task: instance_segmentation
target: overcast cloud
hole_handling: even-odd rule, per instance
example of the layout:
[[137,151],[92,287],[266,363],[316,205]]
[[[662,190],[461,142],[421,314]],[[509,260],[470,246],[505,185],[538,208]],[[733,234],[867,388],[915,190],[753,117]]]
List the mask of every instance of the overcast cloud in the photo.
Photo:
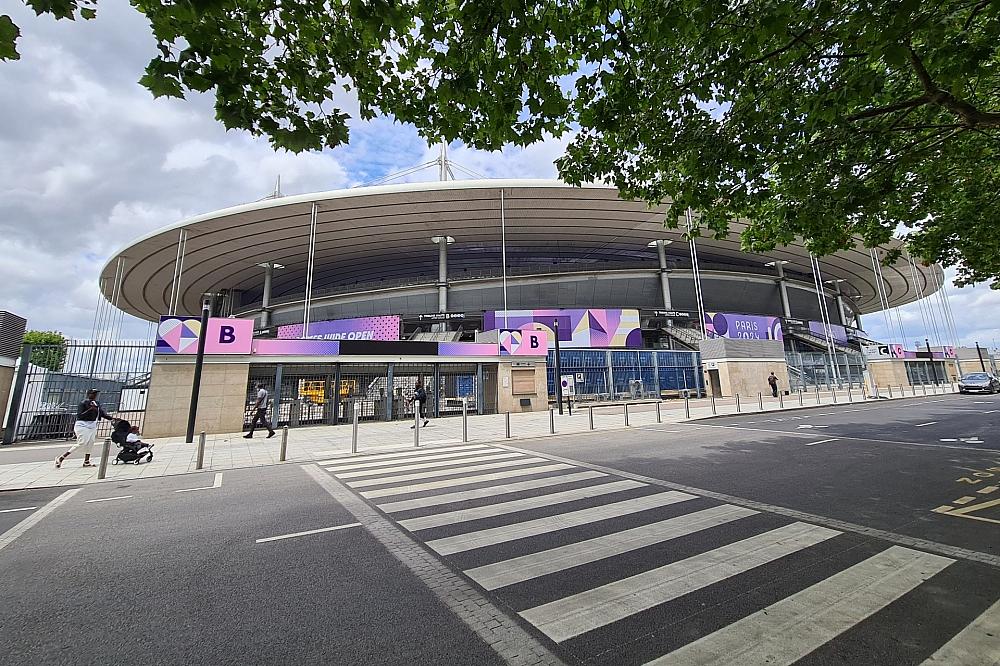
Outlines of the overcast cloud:
[[[437,154],[412,129],[387,119],[353,125],[350,147],[300,156],[271,150],[266,141],[240,132],[227,132],[215,121],[210,96],[196,96],[186,101],[155,99],[136,83],[155,48],[144,18],[122,1],[101,2],[97,21],[71,22],[38,17],[17,2],[9,10],[21,28],[20,61],[0,63],[0,228],[5,242],[0,270],[0,307],[29,318],[29,328],[59,330],[72,337],[90,337],[97,297],[96,277],[105,261],[120,246],[145,233],[193,215],[262,198],[271,192],[280,173],[284,194],[352,187],[434,158]],[[463,166],[490,177],[556,177],[553,162],[561,153],[565,138],[493,155],[453,145],[449,156]],[[982,287],[951,291],[961,341],[995,345],[1000,338],[1000,293]],[[901,314],[909,342],[925,337],[918,307],[910,305]],[[869,315],[864,321],[870,333],[886,339],[882,315]],[[122,333],[128,337],[146,333],[146,325],[132,320]],[[437,175],[431,170],[408,179],[433,180]],[[347,96],[342,104],[349,114],[355,105]]]

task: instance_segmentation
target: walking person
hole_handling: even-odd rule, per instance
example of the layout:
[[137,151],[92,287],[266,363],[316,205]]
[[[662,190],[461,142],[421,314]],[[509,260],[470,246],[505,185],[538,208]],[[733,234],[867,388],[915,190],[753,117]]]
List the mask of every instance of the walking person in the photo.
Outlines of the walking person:
[[95,467],[91,460],[94,443],[96,442],[99,419],[115,420],[103,408],[97,399],[100,390],[93,388],[87,391],[86,398],[78,405],[77,418],[73,428],[76,436],[76,443],[64,454],[55,459],[55,468],[60,468],[63,462],[67,458],[77,449],[82,447],[84,455],[83,467]]
[[273,437],[275,432],[270,423],[267,416],[268,402],[268,393],[262,383],[256,384],[257,394],[253,409],[255,413],[250,425],[250,431],[243,437],[249,439],[253,438],[254,429],[259,425],[266,427],[269,432],[267,438]]
[[[426,408],[427,394],[421,379],[417,379],[412,400],[415,412],[423,422],[423,426],[430,424],[426,414]],[[411,425],[411,430],[415,427]]]
[[771,372],[767,380],[772,392],[772,397],[778,397],[778,380],[774,373],[775,372]]

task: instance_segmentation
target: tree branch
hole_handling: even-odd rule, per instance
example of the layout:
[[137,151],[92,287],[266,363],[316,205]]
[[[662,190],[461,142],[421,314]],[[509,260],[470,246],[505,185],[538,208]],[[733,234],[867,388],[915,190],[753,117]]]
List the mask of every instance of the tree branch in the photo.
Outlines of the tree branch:
[[912,99],[882,107],[874,108],[850,116],[846,119],[851,122],[867,118],[875,117],[895,112],[896,111],[918,107],[928,103],[930,100],[926,94]]
[[1000,113],[981,111],[965,101],[957,98],[951,93],[937,86],[930,75],[923,63],[910,44],[905,44],[910,60],[919,81],[924,89],[929,102],[936,104],[948,110],[963,120],[963,125],[969,128],[982,127],[1000,127]]

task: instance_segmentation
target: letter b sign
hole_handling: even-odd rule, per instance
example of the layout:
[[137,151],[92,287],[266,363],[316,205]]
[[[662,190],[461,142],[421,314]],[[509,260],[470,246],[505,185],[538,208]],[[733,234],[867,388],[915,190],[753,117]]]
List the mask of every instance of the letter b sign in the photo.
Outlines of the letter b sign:
[[222,325],[219,330],[219,344],[229,344],[235,342],[236,339],[234,326]]

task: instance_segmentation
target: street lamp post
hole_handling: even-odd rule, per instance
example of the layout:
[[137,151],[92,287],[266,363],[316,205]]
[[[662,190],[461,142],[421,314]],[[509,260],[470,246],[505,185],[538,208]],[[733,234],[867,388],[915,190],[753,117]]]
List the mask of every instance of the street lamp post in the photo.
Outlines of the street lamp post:
[[208,322],[211,308],[211,294],[203,294],[201,320],[192,386],[186,435],[186,443],[193,443],[197,411],[207,335]]
[[559,323],[558,318],[553,319],[554,343],[555,377],[555,384],[559,415],[563,415],[563,397],[561,383],[561,366],[560,353],[559,330]]

